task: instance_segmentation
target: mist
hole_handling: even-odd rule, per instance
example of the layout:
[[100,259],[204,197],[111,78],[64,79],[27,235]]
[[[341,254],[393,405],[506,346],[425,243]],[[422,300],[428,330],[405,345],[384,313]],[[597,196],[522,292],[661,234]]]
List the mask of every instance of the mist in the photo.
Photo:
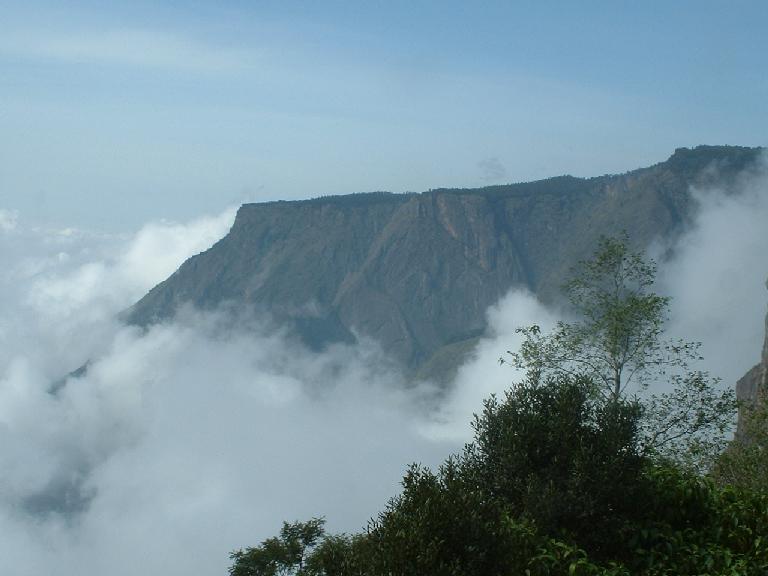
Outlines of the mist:
[[[230,211],[184,224],[152,222],[131,236],[100,236],[81,231],[25,228],[22,214],[3,229],[4,261],[0,394],[0,555],[16,574],[226,573],[229,550],[256,543],[277,530],[283,520],[326,515],[331,530],[359,530],[397,490],[404,467],[412,460],[435,465],[458,446],[444,439],[427,439],[419,429],[436,400],[436,388],[428,384],[407,387],[397,369],[374,342],[332,347],[321,354],[309,351],[289,334],[273,330],[271,319],[228,309],[204,314],[188,308],[170,322],[145,330],[120,325],[114,317],[190,256],[206,248],[227,232],[235,213]],[[87,373],[55,386],[55,381],[90,360]]]
[[[471,438],[470,418],[489,394],[501,392],[520,376],[497,360],[519,343],[515,328],[536,323],[547,329],[563,314],[546,308],[526,291],[512,291],[488,310],[488,331],[452,383],[408,383],[373,340],[312,352],[256,312],[221,310],[209,314],[186,308],[173,320],[146,330],[120,325],[115,316],[175,270],[186,258],[205,249],[228,231],[234,210],[186,223],[154,222],[129,235],[103,235],[75,229],[43,229],[25,224],[24,215],[0,210],[0,264],[4,270],[0,285],[0,556],[14,574],[225,574],[232,549],[256,544],[278,531],[282,521],[325,515],[330,531],[360,531],[398,490],[398,482],[410,461],[434,466]],[[696,222],[660,259],[659,292],[672,296],[670,333],[703,342],[704,368],[721,377],[723,386],[731,386],[759,357],[766,304],[768,183],[764,170],[745,180],[733,196],[717,190],[698,190]],[[91,360],[86,375],[70,377],[52,393],[52,383]]]
[[671,335],[688,340],[701,342],[702,368],[721,379],[723,387],[732,387],[743,374],[759,361],[764,339],[767,293],[768,261],[768,155],[764,154],[755,169],[744,173],[734,192],[728,193],[714,188],[693,190],[696,206],[695,222],[671,249],[672,257],[661,261],[657,290],[671,297],[671,316],[668,330]]

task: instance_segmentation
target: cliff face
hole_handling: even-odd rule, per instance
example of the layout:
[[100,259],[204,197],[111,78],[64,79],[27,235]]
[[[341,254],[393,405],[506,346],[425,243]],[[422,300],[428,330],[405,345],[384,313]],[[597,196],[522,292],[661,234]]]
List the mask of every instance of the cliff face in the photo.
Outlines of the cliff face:
[[279,323],[291,327],[313,348],[334,341],[353,341],[356,334],[368,334],[411,369],[419,368],[442,351],[460,349],[460,344],[477,337],[485,328],[485,310],[514,285],[529,288],[546,301],[554,299],[571,265],[590,254],[599,235],[626,231],[638,245],[676,233],[692,214],[690,186],[716,184],[727,188],[756,158],[760,150],[734,147],[703,147],[679,150],[666,162],[622,175],[586,179],[562,177],[537,182],[469,190],[442,189],[420,194],[396,195],[381,193],[243,205],[229,234],[209,250],[188,260],[172,276],[152,290],[126,313],[128,322],[145,325],[171,317],[179,306],[187,302],[206,310],[227,302],[266,311]]
[[[736,393],[739,400],[746,403],[753,403],[757,401],[759,390],[768,390],[768,313],[766,316],[766,334],[760,362],[744,375],[736,384]],[[740,411],[737,431],[737,435],[743,434],[744,424],[744,414]]]

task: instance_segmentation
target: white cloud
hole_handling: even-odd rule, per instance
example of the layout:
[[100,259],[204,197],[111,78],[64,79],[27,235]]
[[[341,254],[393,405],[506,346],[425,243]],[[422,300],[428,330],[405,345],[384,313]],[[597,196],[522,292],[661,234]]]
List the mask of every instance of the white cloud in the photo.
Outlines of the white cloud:
[[[100,574],[109,566],[111,574],[225,572],[228,550],[253,543],[278,529],[283,519],[327,514],[334,529],[358,530],[395,491],[406,463],[415,459],[435,464],[456,445],[425,440],[417,428],[422,416],[411,392],[405,392],[398,375],[378,369],[384,360],[373,344],[334,348],[323,354],[313,354],[276,335],[251,331],[220,332],[221,318],[191,313],[171,325],[156,326],[147,333],[125,328],[116,334],[108,351],[92,365],[86,378],[73,379],[54,397],[46,392],[46,380],[23,360],[10,367],[0,381],[0,405],[9,408],[0,415],[3,444],[15,448],[0,455],[4,478],[0,498],[0,518],[12,535],[0,542],[1,555],[27,553],[15,567],[35,566],[28,573],[40,573],[35,561],[47,556],[45,573],[54,567],[63,573]],[[89,502],[66,530],[61,531],[59,514],[41,515],[46,494],[67,486],[69,502]],[[14,509],[39,513],[19,516]],[[4,550],[7,542],[13,542],[16,550]]]
[[525,290],[513,290],[487,311],[488,331],[486,336],[480,340],[470,360],[460,367],[448,398],[422,430],[429,437],[450,439],[463,442],[471,440],[471,426],[472,414],[482,411],[483,400],[494,394],[500,394],[522,378],[523,374],[507,364],[499,365],[499,359],[506,357],[506,350],[517,350],[522,340],[521,335],[516,333],[516,329],[536,324],[545,332],[553,328],[557,319],[554,314],[540,303],[535,296]]
[[236,208],[231,207],[217,216],[200,218],[188,223],[181,224],[164,221],[148,224],[141,229],[120,259],[120,275],[122,280],[134,282],[140,290],[145,291],[169,276],[189,257],[205,250],[226,234],[234,221]]
[[16,229],[18,221],[18,211],[0,209],[0,232],[4,232],[6,233],[11,232]]
[[[38,272],[38,278],[32,283],[26,302],[37,310],[54,318],[87,314],[93,316],[96,310],[101,318],[111,316],[133,303],[155,285],[169,276],[188,258],[206,249],[226,234],[234,220],[235,209],[231,207],[218,216],[201,218],[184,224],[163,221],[146,224],[116,256],[108,256],[103,259],[85,262],[72,270],[66,269],[63,273],[55,268],[46,273]],[[64,251],[55,256],[58,263],[69,258]],[[68,230],[64,237],[72,236],[74,232]]]
[[768,166],[764,161],[761,170],[744,179],[734,195],[712,189],[695,191],[698,208],[695,224],[678,242],[672,259],[662,265],[660,277],[661,291],[673,297],[670,331],[680,337],[703,342],[702,353],[705,359],[704,365],[712,374],[723,378],[723,385],[729,387],[759,360],[764,336],[766,304],[768,297],[765,288],[768,269]]
[[[64,235],[54,232],[19,230],[26,238],[3,256],[14,276],[5,286],[0,314],[14,322],[0,349],[0,503],[0,557],[20,575],[48,573],[111,574],[225,572],[230,549],[251,544],[277,530],[284,519],[327,514],[332,529],[358,530],[396,490],[405,465],[413,459],[436,464],[456,446],[424,438],[418,427],[430,389],[404,391],[399,374],[386,370],[391,364],[372,343],[335,347],[322,354],[311,353],[278,333],[264,333],[258,318],[244,320],[189,312],[173,322],[144,332],[115,324],[109,316],[175,269],[183,258],[203,249],[227,231],[233,214],[228,213],[182,225],[155,222],[129,238],[96,237],[77,231]],[[54,395],[49,392],[53,379],[75,368],[87,357],[93,360],[86,376],[71,380]]]
[[488,183],[498,183],[507,177],[507,171],[505,167],[497,157],[491,157],[480,161],[477,165],[481,173],[481,179]]
[[49,378],[54,379],[75,369],[91,357],[104,353],[118,327],[115,316],[145,294],[149,289],[169,275],[188,257],[207,248],[227,233],[234,217],[234,209],[228,209],[218,216],[201,218],[184,224],[165,222],[149,223],[133,236],[98,235],[75,229],[59,230],[29,228],[19,225],[13,234],[5,236],[0,254],[0,369],[20,356],[26,357]]
[[45,33],[29,30],[22,32],[6,33],[0,41],[0,54],[28,59],[48,60],[70,64],[97,64],[155,69],[164,69],[203,72],[223,72],[234,71],[254,65],[259,58],[254,53],[209,45],[180,35],[151,29],[115,29],[99,32],[91,30],[66,33]]

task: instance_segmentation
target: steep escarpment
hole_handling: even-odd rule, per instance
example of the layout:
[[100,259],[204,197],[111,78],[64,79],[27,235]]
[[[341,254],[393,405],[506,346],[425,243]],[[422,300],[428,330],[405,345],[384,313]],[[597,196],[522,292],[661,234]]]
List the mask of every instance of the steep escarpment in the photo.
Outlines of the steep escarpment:
[[[736,393],[739,400],[746,405],[753,405],[758,399],[760,391],[768,390],[768,313],[765,322],[766,329],[761,361],[745,374],[736,384]],[[744,424],[745,412],[741,410],[739,416],[737,435],[742,435],[744,431]]]
[[678,233],[693,214],[691,187],[714,185],[728,189],[755,160],[760,150],[736,147],[702,147],[678,150],[667,162],[621,175],[590,178],[559,177],[537,182],[475,189],[440,189],[418,194],[365,194],[241,206],[231,232],[211,249],[186,261],[172,276],[151,291],[125,314],[128,321],[142,326],[169,318],[186,302],[207,310],[227,303],[266,312],[279,324],[295,331],[308,345],[318,348],[334,341],[353,341],[359,334],[374,338],[405,365],[415,369],[452,350],[462,350],[485,329],[485,310],[513,286],[531,289],[547,302],[555,299],[571,265],[590,254],[599,235],[626,231],[639,246]]
[[268,312],[279,324],[292,324],[310,346],[319,346],[330,341],[353,339],[351,333],[340,322],[332,304],[339,288],[349,271],[358,269],[366,259],[371,245],[389,222],[402,201],[402,197],[381,194],[345,202],[277,202],[242,206],[228,235],[207,251],[188,260],[168,279],[154,288],[129,311],[129,322],[144,325],[170,318],[182,304],[190,303],[203,310],[210,310],[226,303],[253,307],[258,312]]

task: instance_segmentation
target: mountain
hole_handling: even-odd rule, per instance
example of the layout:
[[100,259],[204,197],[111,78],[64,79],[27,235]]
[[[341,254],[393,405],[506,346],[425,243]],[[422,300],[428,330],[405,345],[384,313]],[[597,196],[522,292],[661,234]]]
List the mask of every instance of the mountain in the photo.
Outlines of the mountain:
[[700,146],[693,149],[680,148],[665,162],[619,175],[584,178],[565,176],[534,182],[470,189],[438,189],[418,194],[372,193],[242,205],[229,234],[207,251],[192,257],[124,314],[128,322],[144,326],[170,318],[185,302],[207,311],[227,303],[267,312],[278,323],[296,332],[308,346],[318,349],[334,341],[354,341],[359,334],[374,338],[409,370],[435,373],[436,366],[453,365],[486,328],[485,310],[513,287],[527,287],[548,303],[555,299],[571,265],[590,254],[599,235],[625,232],[641,247],[656,239],[670,238],[684,229],[694,213],[691,186],[733,188],[741,173],[754,164],[761,149],[724,146]]

